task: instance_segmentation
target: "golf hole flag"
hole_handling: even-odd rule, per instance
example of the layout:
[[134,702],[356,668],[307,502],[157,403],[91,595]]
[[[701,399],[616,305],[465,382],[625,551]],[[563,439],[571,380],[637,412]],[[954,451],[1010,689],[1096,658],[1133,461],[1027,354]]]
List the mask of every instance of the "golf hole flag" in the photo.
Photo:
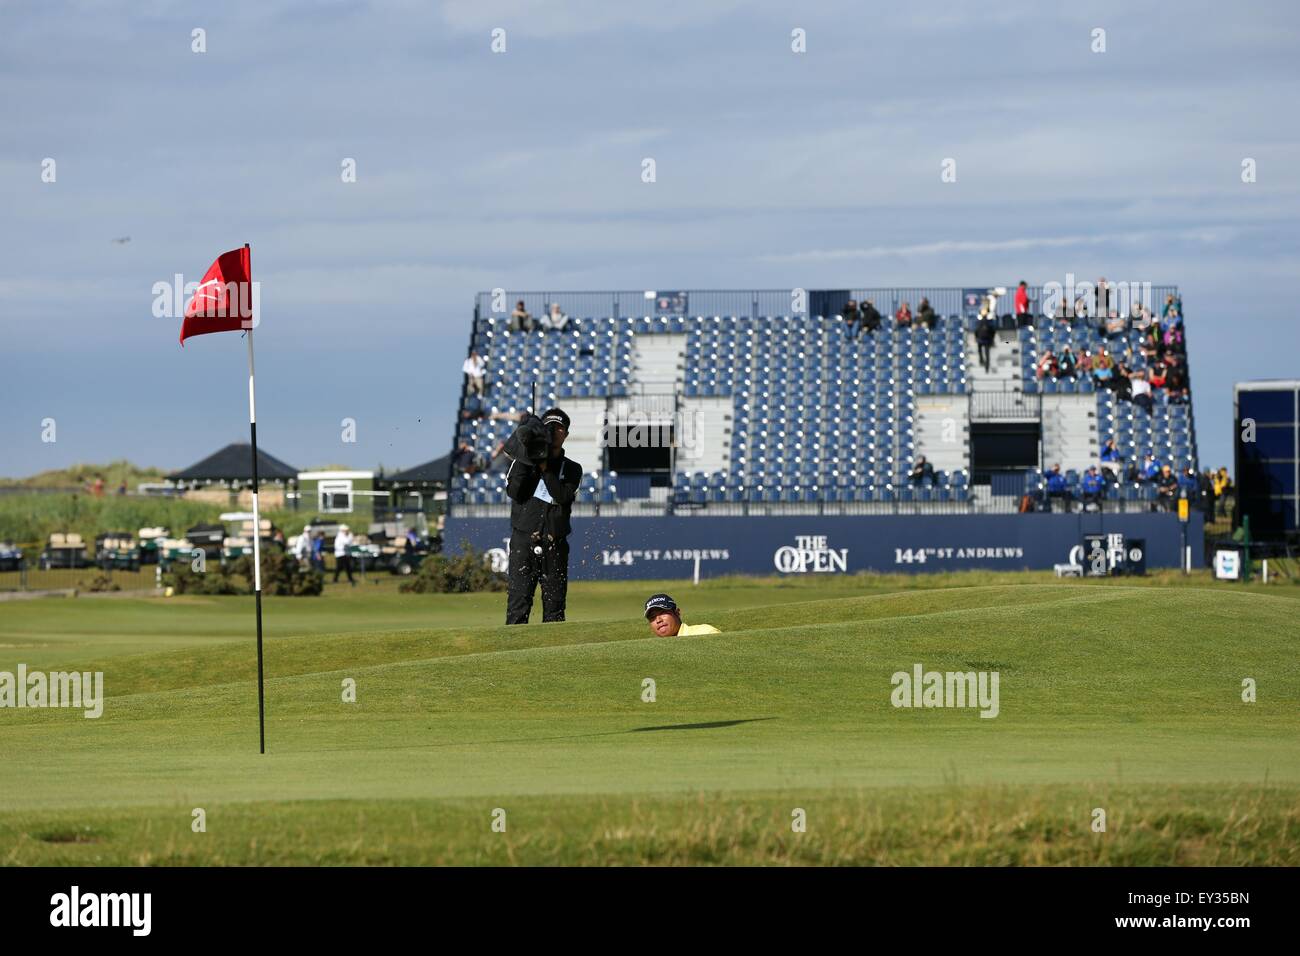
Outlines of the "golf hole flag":
[[186,338],[215,332],[248,330],[253,324],[253,295],[250,265],[250,248],[246,246],[221,254],[208,269],[193,296],[186,306],[180,333],[180,344],[184,344]]
[[248,365],[248,387],[251,445],[251,485],[253,524],[253,554],[256,625],[259,727],[259,749],[265,754],[262,595],[260,556],[261,527],[259,505],[259,489],[254,376],[253,331],[256,325],[250,260],[251,254],[249,244],[220,255],[207,271],[185,310],[180,333],[182,348],[186,338],[222,331],[244,331],[247,343]]

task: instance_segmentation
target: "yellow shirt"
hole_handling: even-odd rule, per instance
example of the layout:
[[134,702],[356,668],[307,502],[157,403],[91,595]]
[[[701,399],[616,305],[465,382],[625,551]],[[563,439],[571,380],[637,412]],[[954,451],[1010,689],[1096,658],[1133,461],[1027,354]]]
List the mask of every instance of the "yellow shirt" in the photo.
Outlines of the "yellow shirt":
[[679,630],[677,636],[681,637],[688,636],[698,636],[721,633],[718,629],[710,625],[706,624],[689,625],[683,624]]

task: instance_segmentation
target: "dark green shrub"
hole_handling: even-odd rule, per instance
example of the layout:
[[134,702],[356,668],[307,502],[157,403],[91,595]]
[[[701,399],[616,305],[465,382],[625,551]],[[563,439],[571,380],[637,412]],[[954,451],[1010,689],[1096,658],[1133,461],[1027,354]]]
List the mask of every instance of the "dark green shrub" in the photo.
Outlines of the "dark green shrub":
[[399,588],[402,592],[415,593],[464,593],[486,591],[504,591],[507,587],[507,578],[505,574],[493,571],[487,555],[476,551],[466,541],[461,543],[461,554],[454,556],[443,554],[431,555],[425,558],[416,574],[401,583]]
[[[164,586],[172,586],[176,593],[227,595],[232,594],[252,595],[254,585],[252,555],[244,555],[225,565],[210,563],[207,571],[200,573],[193,571],[190,563],[182,561],[175,562],[163,577]],[[324,576],[317,570],[300,570],[296,557],[269,547],[261,556],[263,594],[282,596],[316,596],[323,592]]]

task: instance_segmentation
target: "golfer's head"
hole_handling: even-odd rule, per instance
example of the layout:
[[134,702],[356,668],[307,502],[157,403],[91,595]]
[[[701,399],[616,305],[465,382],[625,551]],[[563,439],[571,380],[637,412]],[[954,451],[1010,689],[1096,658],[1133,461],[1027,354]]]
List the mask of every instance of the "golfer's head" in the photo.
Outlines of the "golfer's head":
[[558,454],[561,450],[567,437],[570,424],[570,417],[561,409],[554,407],[547,410],[542,417],[543,424],[547,426],[551,433],[552,439],[552,454]]
[[676,636],[681,626],[680,610],[671,597],[662,593],[651,596],[647,601],[645,607],[645,617],[649,623],[652,632],[661,637]]

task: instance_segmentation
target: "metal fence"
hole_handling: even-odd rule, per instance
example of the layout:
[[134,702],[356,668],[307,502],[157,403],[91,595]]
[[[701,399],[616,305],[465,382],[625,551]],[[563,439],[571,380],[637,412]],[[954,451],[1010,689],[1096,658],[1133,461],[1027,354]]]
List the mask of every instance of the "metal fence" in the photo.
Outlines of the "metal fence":
[[1027,393],[1012,391],[989,391],[981,390],[969,393],[969,413],[971,422],[980,422],[996,420],[1025,420],[1040,421],[1042,413],[1042,398],[1040,393]]
[[[572,517],[589,518],[727,517],[743,518],[769,516],[863,515],[1016,515],[1021,514],[1021,496],[999,496],[982,501],[805,502],[801,503],[769,502],[712,502],[705,504],[689,504],[638,500],[600,504],[592,503],[572,505]],[[1096,502],[1086,502],[1080,498],[1047,498],[1035,494],[1032,498],[1036,513],[1077,513],[1134,514],[1170,510],[1154,501],[1106,498]],[[459,504],[455,509],[456,518],[491,519],[508,519],[510,512],[509,504]]]
[[[531,315],[538,317],[548,311],[551,303],[558,303],[565,314],[574,317],[638,317],[665,314],[737,316],[786,315],[793,313],[794,289],[777,290],[737,290],[665,291],[657,290],[614,291],[507,291],[499,295],[492,292],[480,292],[476,297],[476,316],[508,316],[520,300]],[[682,311],[660,311],[657,307],[660,296],[672,297],[685,296]]]
[[[882,314],[891,315],[906,301],[915,314],[921,298],[926,298],[939,315],[964,315],[967,311],[964,294],[975,291],[991,292],[993,287],[976,285],[961,287],[862,287],[840,290],[782,289],[748,290],[522,291],[496,290],[476,294],[475,317],[508,316],[520,300],[532,316],[540,316],[555,302],[569,317],[638,317],[664,314],[738,316],[775,316],[834,311],[840,299],[871,300]],[[1123,280],[1112,283],[1111,305],[1126,315],[1133,302],[1143,302],[1158,316],[1168,295],[1178,295],[1177,286]],[[1026,286],[1033,314],[1045,312],[1053,295],[1068,298],[1070,307],[1080,295],[1089,303],[1089,315],[1095,314],[1095,295],[1092,280],[1066,278],[1059,287]],[[1013,313],[1016,286],[1013,281],[996,301],[996,314]]]
[[0,592],[11,591],[130,591],[151,590],[159,586],[157,565],[144,565],[135,570],[120,568],[106,569],[89,562],[80,567],[62,567],[42,568],[36,561],[30,564],[23,562],[20,566],[0,570]]

